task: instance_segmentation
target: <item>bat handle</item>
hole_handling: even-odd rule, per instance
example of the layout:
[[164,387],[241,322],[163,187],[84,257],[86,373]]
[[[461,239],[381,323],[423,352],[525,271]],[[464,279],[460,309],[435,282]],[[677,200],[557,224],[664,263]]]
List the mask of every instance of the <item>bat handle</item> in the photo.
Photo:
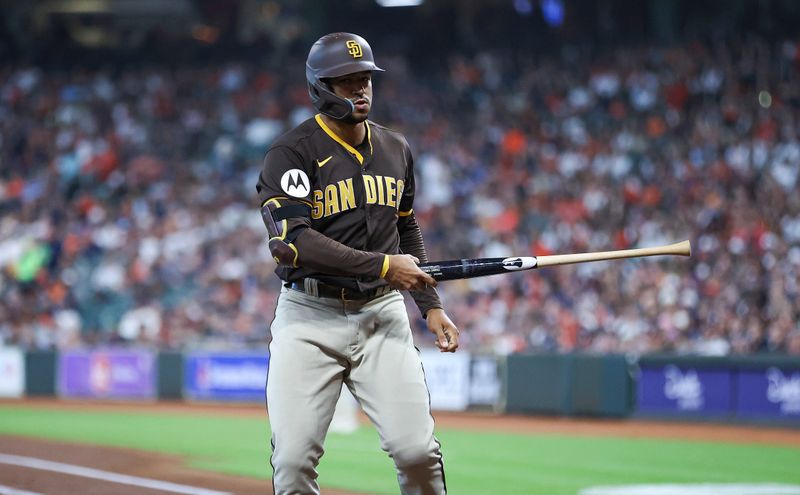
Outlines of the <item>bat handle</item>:
[[429,275],[433,278],[438,281],[446,280],[450,280],[456,278],[455,273],[452,267],[446,267],[447,273],[452,276],[446,277],[441,264],[431,263],[420,264],[419,267],[421,270]]
[[524,262],[521,260],[534,260],[534,258],[513,258],[518,261],[519,267],[506,264],[511,258],[481,258],[479,259],[465,259],[431,262],[420,264],[419,268],[433,277],[437,281],[471,278],[498,274],[519,269],[529,269],[535,267],[535,262]]

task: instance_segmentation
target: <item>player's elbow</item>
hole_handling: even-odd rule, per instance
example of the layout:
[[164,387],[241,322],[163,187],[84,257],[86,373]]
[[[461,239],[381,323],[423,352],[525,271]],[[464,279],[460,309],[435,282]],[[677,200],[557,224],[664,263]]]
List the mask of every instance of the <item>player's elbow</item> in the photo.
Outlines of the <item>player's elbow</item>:
[[283,240],[276,238],[271,238],[268,243],[269,248],[272,255],[277,264],[284,266],[297,267],[298,252],[296,247],[292,243],[288,243]]

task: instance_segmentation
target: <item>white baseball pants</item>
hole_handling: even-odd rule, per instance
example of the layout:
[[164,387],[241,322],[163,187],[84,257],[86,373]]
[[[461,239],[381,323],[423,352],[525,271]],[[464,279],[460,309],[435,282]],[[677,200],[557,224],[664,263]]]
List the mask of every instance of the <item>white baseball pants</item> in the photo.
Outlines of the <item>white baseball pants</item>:
[[267,393],[267,404],[271,428],[273,479],[275,495],[319,494],[317,466],[322,455],[325,437],[343,384],[349,388],[378,430],[382,447],[394,461],[401,493],[405,495],[440,495],[446,493],[443,462],[439,444],[434,435],[434,423],[420,357],[414,345],[402,295],[395,291],[368,301],[355,302],[313,296],[284,287],[280,295],[271,328],[272,336]]

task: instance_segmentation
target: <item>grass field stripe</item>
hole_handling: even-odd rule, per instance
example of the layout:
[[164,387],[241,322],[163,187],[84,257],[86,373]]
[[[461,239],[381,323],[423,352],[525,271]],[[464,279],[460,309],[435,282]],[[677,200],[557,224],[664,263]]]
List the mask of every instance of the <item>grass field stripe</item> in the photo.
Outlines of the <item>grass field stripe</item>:
[[0,485],[0,495],[45,495],[38,492],[33,492],[25,490],[18,489],[2,485]]
[[717,484],[666,484],[630,485],[595,487],[582,490],[579,495],[800,495],[800,486],[792,485],[768,483],[760,484],[737,484],[733,483]]
[[126,475],[79,466],[28,457],[5,454],[0,454],[0,463],[36,469],[101,480],[110,482],[190,495],[231,495],[230,492],[223,492],[156,480]]

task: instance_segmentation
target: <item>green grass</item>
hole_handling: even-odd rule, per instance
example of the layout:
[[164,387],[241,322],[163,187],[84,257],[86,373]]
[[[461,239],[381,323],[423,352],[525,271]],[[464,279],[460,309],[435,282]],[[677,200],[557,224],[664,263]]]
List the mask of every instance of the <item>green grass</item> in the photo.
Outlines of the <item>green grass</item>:
[[[441,428],[437,435],[443,445],[449,492],[460,495],[511,494],[574,495],[581,489],[596,484],[742,482],[800,483],[800,448],[747,444],[729,444],[691,441],[490,433]],[[189,465],[202,469],[260,478],[270,478],[268,429],[266,418],[200,415],[196,416],[151,412],[97,412],[48,409],[44,407],[0,407],[0,433],[140,449],[186,456]],[[397,489],[393,465],[379,447],[377,434],[372,427],[363,427],[354,435],[330,434],[326,443],[326,453],[319,468],[323,485],[377,494],[395,494]]]

